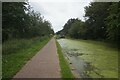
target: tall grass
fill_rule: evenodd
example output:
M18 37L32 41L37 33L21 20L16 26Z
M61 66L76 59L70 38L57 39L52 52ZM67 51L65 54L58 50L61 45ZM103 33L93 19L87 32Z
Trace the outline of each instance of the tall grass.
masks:
M23 49L23 50L30 47L34 44L38 42L38 41L42 41L42 40L47 38L45 37L41 37L43 38L35 37L37 38L27 39L15 39L9 40L2 44L2 52L3 56L6 55L7 55L18 52L18 51Z
M46 37L41 37L43 38L36 37L38 38L26 39L16 39L10 40L4 43L3 44L2 51L3 49L2 56L3 54L2 60L3 64L2 62L2 77L5 78L12 78L22 67L28 60L32 58L32 56L34 56L37 52L38 51L48 42L50 38Z

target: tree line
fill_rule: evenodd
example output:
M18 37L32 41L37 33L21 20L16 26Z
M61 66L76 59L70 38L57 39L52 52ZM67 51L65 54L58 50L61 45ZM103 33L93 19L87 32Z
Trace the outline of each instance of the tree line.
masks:
M81 21L81 20L77 18L78 19L69 19L65 25L64 25L62 30L58 31L57 34L68 36L74 38L88 39L101 40L107 40L109 41L118 43L120 39L120 2L91 2L89 6L87 6L83 9L85 9L85 21Z
M50 34L54 34L51 23L43 18L39 12L36 12L33 10L32 9L28 2L3 2L2 5L2 40L3 42L9 40L9 39L18 38L30 38L40 36L38 37L46 36L50 36Z

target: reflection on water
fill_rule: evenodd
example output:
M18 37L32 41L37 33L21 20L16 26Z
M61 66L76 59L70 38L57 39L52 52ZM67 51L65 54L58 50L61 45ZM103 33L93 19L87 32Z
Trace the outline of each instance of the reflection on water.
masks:
M117 65L117 63L112 66L113 69L110 69L112 68L108 66L107 63L109 61L105 62L103 61L103 66L101 66L102 61L100 61L99 59L103 60L101 59L103 58L104 56L107 60L111 55L107 55L102 54L101 55L100 50L103 51L104 51L104 47L103 50L98 48L98 50L96 45L95 47L91 46L89 45L91 44L79 43L77 41L65 39L59 39L58 41L60 44L63 50L64 55L65 55L72 65L74 65L74 66L78 72L80 76L80 77L85 78L91 78L89 77L98 78L102 78L106 77L107 78L111 76L112 74L113 76L111 77L116 77L114 78L118 77L118 75L116 71L118 71L115 69L119 67L115 66ZM113 56L115 56L115 57L112 59L117 58L116 55L112 55ZM112 73L109 75L110 74L106 72L108 71ZM96 50L94 49L93 51L92 48L96 48ZM108 58L105 57L107 56L109 56L108 57ZM98 57L98 56L102 56L100 57ZM107 52L105 53L107 54ZM96 59L96 55L97 57ZM117 59L116 60L117 62ZM107 67L109 68L106 68Z

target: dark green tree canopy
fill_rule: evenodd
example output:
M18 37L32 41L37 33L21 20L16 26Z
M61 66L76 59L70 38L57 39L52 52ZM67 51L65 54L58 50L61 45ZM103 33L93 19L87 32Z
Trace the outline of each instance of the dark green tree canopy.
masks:
M3 2L2 11L2 22L3 24L2 29L3 35L2 33L3 37L3 42L8 39L13 38L28 38L35 37L40 36L38 37L45 36L49 36L49 35L54 33L52 29L52 25L46 20L44 20L40 13L36 12L35 11L31 9L30 5L26 2Z

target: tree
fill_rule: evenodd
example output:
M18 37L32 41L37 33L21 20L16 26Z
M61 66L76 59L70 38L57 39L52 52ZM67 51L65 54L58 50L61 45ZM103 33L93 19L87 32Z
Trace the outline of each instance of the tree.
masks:
M67 37L68 33L69 29L70 29L72 24L79 19L69 19L65 25L64 25L62 34L66 35Z
M105 39L106 37L106 27L105 23L104 23L106 18L108 15L108 8L111 4L112 3L98 2L100 3L96 2L94 2L90 4L90 6L85 7L85 13L86 11L85 16L85 17L89 18L86 20L86 24L88 28L88 32L89 38L94 39Z
M68 36L69 35L71 37L76 38L91 39L98 40L96 39L101 40L106 40L108 39L113 42L119 43L120 37L120 2L117 3L113 2L105 3L107 2L92 2L90 5L85 7L85 20L86 18L85 22L80 21L82 20L76 19L69 19L67 23L65 24L63 29L57 33L63 33Z
M75 19L69 19L65 25L64 25L63 29L57 32L57 33L55 34L60 35L58 34L68 36L73 38L77 38L78 40L78 38L87 39L87 35L86 34L87 28L85 24L86 23L82 21L77 18Z
M29 4L25 2L8 2L6 3L7 2L3 3L3 8L2 6L3 13L2 17L3 21L3 26L2 30L3 34L3 43L6 40L14 38L28 38L37 37L48 36L52 33L54 33L51 27L52 27L50 22L47 22L49 21L43 19L43 18L39 12L34 12L36 11L32 10Z
M22 34L20 33L24 32L24 28L25 28L24 24L25 22L25 18L24 17L26 16L25 11L28 9L24 6L28 4L24 2L15 2L11 3L9 2L5 2L1 4L3 5L2 8L2 12L3 16L2 14L3 27L2 25L3 39L2 37L3 41L9 38L21 36Z
M86 29L84 22L80 21L82 20L78 20L76 21L72 24L70 30L69 28L69 32L68 32L71 37L76 38L81 38L85 39L86 35L85 37Z
M107 31L108 35L108 39L113 41L118 42L120 39L120 19L119 21L120 17L120 2L118 3L112 3L112 5L108 8L109 12L109 15L106 19Z

